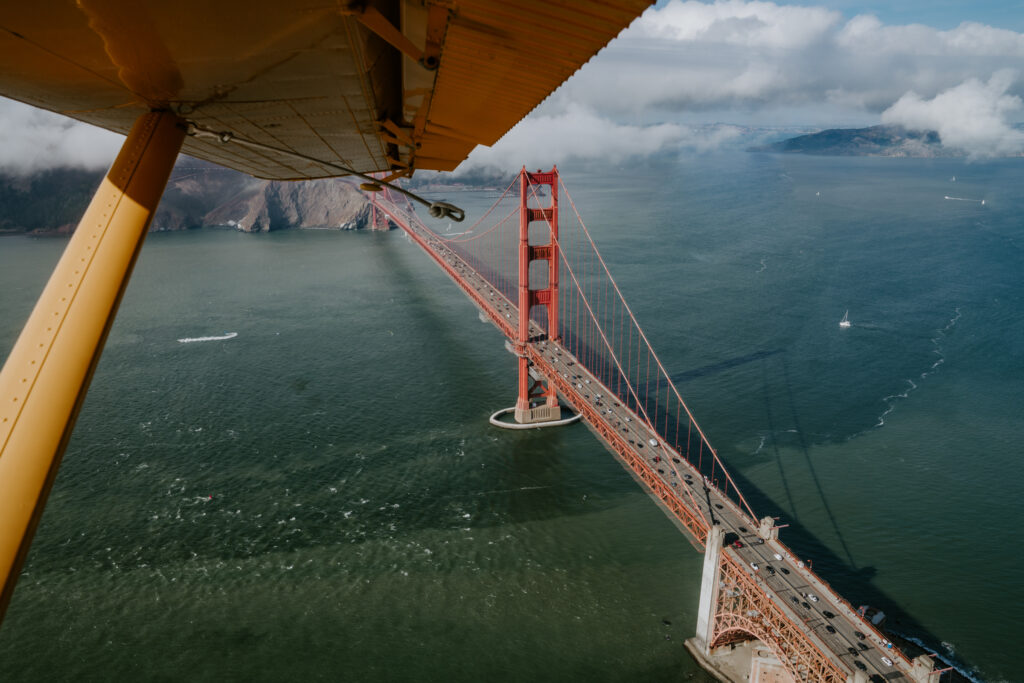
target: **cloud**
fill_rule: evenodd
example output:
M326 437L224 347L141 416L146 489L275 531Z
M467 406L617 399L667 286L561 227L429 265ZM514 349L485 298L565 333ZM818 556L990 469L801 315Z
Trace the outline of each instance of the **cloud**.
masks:
M123 136L12 100L0 98L0 121L4 122L0 130L0 171L19 174L25 174L52 167L65 166L84 168L106 168L112 163L123 141Z
M552 97L552 108L578 102L607 117L655 122L686 119L728 120L752 123L779 110L807 112L818 106L825 115L844 108L848 117L872 122L910 90L929 99L972 78L986 78L998 70L1019 65L1024 54L1024 34L968 21L948 31L917 24L902 26L885 25L876 16L862 15L846 20L837 12L820 7L776 4L772 2L728 0L712 3L672 0L663 6L651 8ZM1010 94L1024 94L1020 83L1013 84ZM803 121L789 122L829 124L834 121Z
M711 43L737 45L745 47L784 49L802 48L822 40L842 18L838 12L812 7L780 6L770 2L731 0L709 4L692 1L682 2L675 0L661 9L646 12L629 30L636 36L685 42Z
M918 24L902 26L885 26L873 15L861 15L850 20L835 37L837 45L850 51L889 54L900 54L934 56L1024 58L1024 35L1010 30L1000 29L974 22L964 22L954 29L944 31Z
M545 167L571 159L596 159L616 163L632 157L647 156L665 151L673 152L681 148L703 151L716 148L737 136L739 132L734 126L723 126L695 128L674 123L665 123L645 126L617 123L577 104L570 104L564 111L551 115L536 115L528 117L514 127L492 147L477 147L456 170L456 175L478 168Z
M881 114L883 123L900 125L912 129L937 131L944 146L963 150L974 156L989 156L1024 153L1024 132L1010 126L1007 121L1015 114L1024 113L1024 102L1019 96L1007 94L1016 79L1016 74L1009 69L997 71L987 82L972 78L929 99L925 99L914 92L908 92Z

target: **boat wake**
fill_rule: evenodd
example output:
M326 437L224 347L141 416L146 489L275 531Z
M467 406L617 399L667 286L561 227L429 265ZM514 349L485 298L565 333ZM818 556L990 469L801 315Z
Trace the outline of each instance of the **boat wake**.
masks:
M984 206L986 202L984 199L979 200L977 199L956 197L948 196L944 196L944 200L961 201L979 203Z
M960 308L956 307L954 311L954 316L940 329L936 330L936 334L930 340L933 346L932 353L938 357L928 369L919 375L919 380L924 380L930 375L935 373L946 362L942 346L942 342L955 326L962 316ZM886 396L881 400L887 405L886 409L878 418L875 428L881 428L885 423L885 417L895 410L898 401L908 398L910 393L918 388L918 384L911 379L906 379L905 382L908 386L903 392Z
M192 338L181 338L176 340L180 343L189 343L213 341L217 341L231 339L237 337L238 333L236 332L231 332L218 336L208 336Z

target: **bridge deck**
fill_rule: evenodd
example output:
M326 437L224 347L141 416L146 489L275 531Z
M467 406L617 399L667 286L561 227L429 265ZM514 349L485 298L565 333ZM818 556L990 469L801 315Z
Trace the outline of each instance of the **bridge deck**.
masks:
M804 635L823 655L842 670L852 672L859 669L874 680L907 680L911 664L900 651L887 645L888 641L777 539L762 540L757 533L757 523L686 461L638 416L623 404L559 342L543 339L543 330L534 324L537 340L527 345L526 353L539 373L555 384L562 399L583 415L586 424L646 489L669 516L687 532L698 546L704 546L709 523L723 526L730 544L723 548L723 555L734 561L788 619L801 627ZM514 340L518 308L434 234L417 226L415 220L387 208L383 209L448 273L493 324L507 337ZM892 661L892 666L882 661L883 656ZM731 544L734 537L742 547Z

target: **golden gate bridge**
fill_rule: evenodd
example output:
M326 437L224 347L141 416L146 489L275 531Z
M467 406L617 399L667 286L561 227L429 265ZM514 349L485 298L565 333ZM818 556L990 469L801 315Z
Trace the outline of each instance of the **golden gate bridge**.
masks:
M407 196L371 183L373 222L386 215L442 268L479 309L481 319L499 328L518 363L518 390L514 407L496 412L490 420L499 426L530 428L564 424L562 401L620 461L705 556L696 633L685 645L704 666L722 680L799 680L803 681L938 680L928 655L911 660L779 540L779 528L772 517L757 517L688 407L629 307L556 169L528 173L524 168L480 219L464 231L449 236L435 231L419 218ZM503 423L499 417L512 413L515 423ZM571 211L559 211L562 196Z

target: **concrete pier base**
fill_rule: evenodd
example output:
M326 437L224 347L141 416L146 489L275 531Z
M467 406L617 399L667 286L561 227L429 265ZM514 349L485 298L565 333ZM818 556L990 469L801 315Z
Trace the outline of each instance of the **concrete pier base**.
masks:
M753 640L721 647L707 653L696 637L686 640L684 645L697 662L710 674L718 680L727 683L796 683L793 678L769 648L759 641Z
M918 683L928 683L934 668L934 661L928 654L921 654L912 661L912 669L909 677L914 681Z
M561 409L558 404L552 405L543 405L531 408L521 408L517 406L515 411L514 418L519 424L528 424L540 422L555 421L561 419Z

